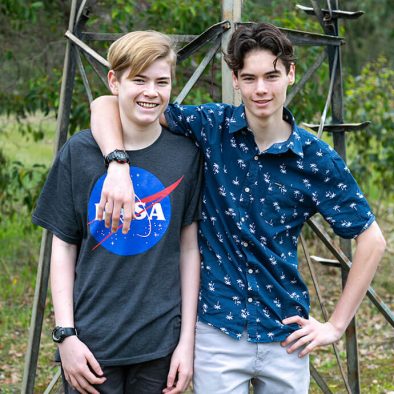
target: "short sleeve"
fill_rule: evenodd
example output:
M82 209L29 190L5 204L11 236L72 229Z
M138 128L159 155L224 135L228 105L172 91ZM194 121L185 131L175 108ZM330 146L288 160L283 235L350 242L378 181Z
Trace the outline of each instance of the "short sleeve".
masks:
M194 175L192 178L188 194L188 203L185 214L183 219L182 226L186 226L192 223L201 219L201 196L203 173L203 157L200 152L198 155L198 160L195 161L194 168Z
M330 160L327 175L322 183L322 199L317 208L330 225L336 234L344 238L355 238L372 224L375 218L367 201L347 166L340 156L333 150L328 160Z
M67 142L59 152L55 160L42 190L32 217L33 223L49 230L59 238L66 242L74 244L80 243L82 232L78 223L76 216L72 191L72 184L70 162L70 144Z

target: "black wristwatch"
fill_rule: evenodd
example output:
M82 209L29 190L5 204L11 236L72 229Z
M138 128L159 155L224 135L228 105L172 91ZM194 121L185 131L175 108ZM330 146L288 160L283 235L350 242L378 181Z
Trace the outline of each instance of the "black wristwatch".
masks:
M62 343L66 337L73 336L77 336L77 330L73 327L63 327L57 326L53 329L52 334L52 338L54 342L58 343Z
M107 168L112 161L115 161L122 164L130 164L129 156L128 155L126 151L117 149L107 154L109 155L104 156L105 164Z

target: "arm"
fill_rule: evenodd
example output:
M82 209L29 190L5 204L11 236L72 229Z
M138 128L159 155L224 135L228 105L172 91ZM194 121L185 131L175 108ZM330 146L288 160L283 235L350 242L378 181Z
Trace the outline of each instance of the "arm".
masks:
M299 316L293 316L283 320L284 324L298 323L301 328L290 335L281 345L287 346L294 342L287 350L291 353L302 346L307 345L300 353L301 357L309 353L317 347L333 343L341 337L355 314L372 280L385 249L386 244L380 229L377 223L373 222L369 228L359 235L356 239L356 248L346 284L341 296L329 321L323 324L312 318L308 320L304 319Z
M77 255L77 246L63 241L54 235L52 245L51 274L51 286L53 302L55 314L56 325L64 327L74 327L73 300L73 293L75 269L75 263ZM65 376L70 385L82 393L100 393L91 385L103 383L106 380L98 362L85 344L78 339L77 336L70 336L58 345Z
M134 210L134 201L135 199L133 185L130 176L128 165L111 162L108 168L108 174L104 182L98 209L98 219L101 221L105 210L105 224L108 229L111 223L111 215L112 217L112 231L115 233L118 227L121 213L121 209L123 209L123 224L122 231L125 235L129 230ZM104 156L116 149L124 149L121 123L118 106L118 100L116 96L102 96L91 102L91 127L92 133Z
M162 391L166 393L176 394L185 391L190 383L193 371L194 341L199 286L200 270L200 257L197 240L197 223L195 222L190 225L183 228L181 235L180 272L181 274L182 318L180 340L173 354L171 361L170 369L167 381L167 388Z

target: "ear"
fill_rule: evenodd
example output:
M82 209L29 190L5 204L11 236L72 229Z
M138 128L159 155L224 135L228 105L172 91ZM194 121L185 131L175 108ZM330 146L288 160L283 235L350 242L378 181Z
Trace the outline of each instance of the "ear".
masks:
M118 95L118 92L119 82L115 74L114 70L111 69L108 73L107 78L109 87L113 95Z
M240 89L239 88L238 82L238 78L232 70L232 74L233 88L236 90Z
M290 66L290 69L288 75L289 85L293 85L295 81L295 65L293 62Z

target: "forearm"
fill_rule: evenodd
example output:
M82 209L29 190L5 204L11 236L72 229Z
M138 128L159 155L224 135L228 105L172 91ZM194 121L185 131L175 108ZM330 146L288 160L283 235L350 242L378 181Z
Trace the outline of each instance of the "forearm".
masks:
M118 100L116 96L100 96L91 103L91 127L92 133L103 154L106 155L116 149L124 149L121 121L119 113Z
M357 238L357 246L353 258L352 266L349 272L345 287L333 313L329 320L337 330L343 333L349 324L356 312L373 278L379 263L383 255L385 247L385 241L377 223L375 221L368 229Z
M54 308L56 325L64 327L74 327L73 298L73 293L75 270L75 260L76 262L77 249L76 245L69 244L61 240L54 235L52 243L51 274L50 273L51 290Z
M180 263L181 285L182 309L182 318L180 342L185 342L194 345L195 326L196 320L198 298L200 274L200 257L197 240L197 224L195 222L182 232Z

